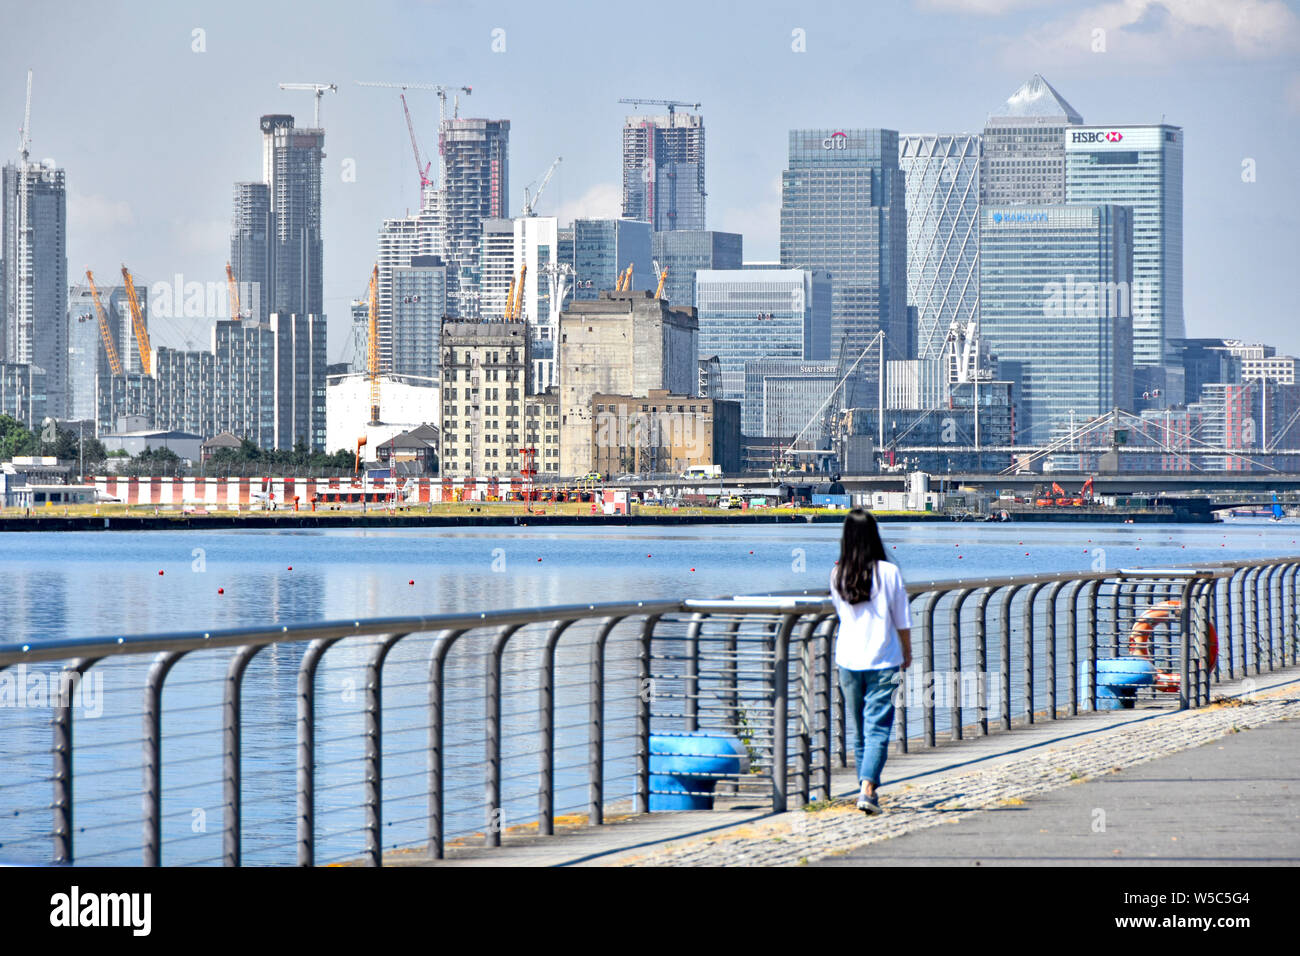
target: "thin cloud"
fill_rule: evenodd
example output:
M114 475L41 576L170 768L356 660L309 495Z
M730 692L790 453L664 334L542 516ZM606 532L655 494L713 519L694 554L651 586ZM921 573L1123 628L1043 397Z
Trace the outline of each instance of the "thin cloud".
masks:
M1281 56L1300 50L1300 19L1282 0L1119 0L1091 7L1074 16L1058 20L1032 31L1024 39L1052 57L1081 59L1101 55L1150 64L1175 62L1228 56L1254 60Z
M622 208L622 190L620 185L609 183L598 183L588 189L576 199L563 202L559 205L555 214L558 218L561 225L566 225L576 218L620 218Z

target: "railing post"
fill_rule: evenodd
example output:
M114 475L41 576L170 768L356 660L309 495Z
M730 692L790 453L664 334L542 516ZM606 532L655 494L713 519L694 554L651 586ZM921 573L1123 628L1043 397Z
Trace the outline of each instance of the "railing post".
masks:
M937 746L936 733L936 702L934 664L934 617L937 604L948 591L940 590L932 593L924 608L923 615L922 650L923 710L923 729L925 746L933 748Z
M685 673L683 683L684 691L683 712L685 719L686 729L691 732L699 731L699 637L705 615L700 613L692 615L685 642Z
M1267 602L1268 612L1267 617L1269 641L1269 667L1270 673L1276 669L1274 658L1274 645L1278 645L1279 651L1283 651L1282 664L1285 660L1283 642L1280 629L1274 626L1274 609L1281 613L1281 584L1280 579L1283 565L1274 565L1269 569L1267 578L1269 598Z
M384 661L391 648L406 634L382 635L367 665L364 699L365 722L364 739L364 797L366 848L366 866L382 867L382 797L383 783L382 760L382 670Z
M1046 663L1048 686L1048 720L1058 720L1057 705L1057 683L1056 668L1057 664L1056 631L1057 601L1060 592L1067 582L1061 581L1053 585L1048 593L1047 605L1048 605L1045 639Z
M228 665L223 698L223 787L224 807L223 846L223 866L236 867L242 865L242 801L241 752L242 718L242 679L248 665L263 645L239 647Z
M566 620L555 622L548 634L543 653L539 692L539 793L538 816L539 835L554 835L554 797L555 793L554 772L555 725L555 649L560 637L573 621Z
M445 696L443 682L446 656L457 639L463 634L464 630L443 631L436 640L430 654L429 673L429 718L427 775L428 781L428 845L431 859L443 859L445 854L445 803L444 778Z
M1283 666L1287 666L1287 648L1290 652L1290 665L1294 666L1297 662L1296 629L1297 604L1296 585L1297 572L1300 572L1300 565L1291 564L1286 568L1290 575L1290 583L1284 585L1285 595L1284 605L1285 615Z
M314 786L315 748L315 677L319 662L326 650L340 639L315 639L304 654L297 676L297 860L298 866L311 867L315 862L315 790Z
M639 634L637 648L637 695L635 728L636 750L636 811L642 813L649 812L650 782L650 766L649 741L651 730L651 705L652 687L650 675L650 662L652 635L661 615L655 614L647 617Z
M1007 589L1000 607L1000 673L1002 688L1000 705L1002 729L1010 730L1012 725L1011 714L1011 662L1010 658L1011 638L1011 610L1015 596L1025 585L1013 585Z
M812 786L812 742L811 738L814 721L815 668L813 660L813 642L816 629L822 618L813 616L804 626L800 637L799 658L800 693L799 698L799 730L797 740L796 766L799 783L798 795L802 805L809 803Z
M1179 711L1189 709L1191 699L1190 688L1192 647L1190 594L1193 582L1189 581L1183 587L1179 607L1179 613L1181 652L1181 674L1179 684Z
M612 629L624 618L613 617L606 620L591 647L589 663L589 724L588 737L589 775L588 823L592 825L603 825L604 739L604 713L605 699L604 678L605 646Z
M73 782L73 719L72 702L75 690L84 674L98 659L92 658L80 658L72 661L61 671L59 685L60 697L54 709L52 766L53 788L53 820L54 862L64 864L74 863Z
M1257 676L1262 672L1258 605L1259 601L1258 586L1258 581L1262 568L1257 566L1250 569L1247 573L1249 580L1249 590L1247 595L1246 626L1251 631L1254 665L1254 672Z
M500 847L503 825L501 779L502 723L501 680L502 658L506 645L513 635L523 625L505 625L494 640L486 660L485 677L485 847Z
M791 633L799 616L796 612L785 616L774 643L773 696L773 755L772 760L773 812L784 812L788 809L787 794L788 761L787 756L789 646Z
M984 588L977 603L975 626L976 666L980 676L979 701L978 707L980 735L987 736L989 732L988 713L988 689L987 624L986 618L987 606L996 588Z
M1023 615L1023 644L1024 690L1026 720L1028 724L1034 724L1034 615L1038 594L1046 587L1046 583L1041 583L1032 586L1024 604Z
M961 696L965 688L962 670L961 645L961 627L960 612L965 601L975 589L967 587L956 594L950 604L949 625L949 659L951 675L947 681L948 691L952 696L950 704L950 732L952 740L963 740Z
M159 652L150 668L146 682L142 711L142 864L146 867L161 867L162 826L161 821L162 810L161 747L162 725L162 688L167 675L174 665L186 652Z
M816 707L820 722L820 735L819 748L821 756L818 792L816 799L826 800L831 798L832 782L833 695L833 677L834 671L832 639L831 635L838 620L836 616L824 617L821 636L817 639L819 672L818 699Z

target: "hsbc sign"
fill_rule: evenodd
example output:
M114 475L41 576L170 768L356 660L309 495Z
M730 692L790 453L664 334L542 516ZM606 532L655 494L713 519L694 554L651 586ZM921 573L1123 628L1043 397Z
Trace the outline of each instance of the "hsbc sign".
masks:
M1067 151L1125 151L1163 149L1172 145L1181 149L1181 130L1171 127L1152 126L1113 128L1100 127L1088 128L1068 128L1064 137L1064 144Z
M1122 132L1115 130L1109 131L1074 131L1071 135L1071 143L1097 143L1101 142L1114 143L1121 142L1124 138Z

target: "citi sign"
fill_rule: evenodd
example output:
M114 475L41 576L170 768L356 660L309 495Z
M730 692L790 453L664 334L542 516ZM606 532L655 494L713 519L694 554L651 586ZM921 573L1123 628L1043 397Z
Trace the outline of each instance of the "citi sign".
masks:
M846 133L842 131L836 131L828 137L822 140L822 147L827 150L843 150L848 148L848 137Z
M1123 134L1115 130L1110 131L1076 131L1071 134L1073 143L1093 143L1104 142L1117 143L1123 140Z

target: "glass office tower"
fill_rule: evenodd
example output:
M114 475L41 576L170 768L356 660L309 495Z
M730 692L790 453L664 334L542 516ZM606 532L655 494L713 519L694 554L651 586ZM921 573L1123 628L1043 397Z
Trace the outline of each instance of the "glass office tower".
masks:
M832 275L831 350L834 359L844 350L850 366L882 329L886 336L886 358L908 358L909 331L907 317L907 236L903 174L899 167L899 137L896 131L880 129L809 129L789 132L789 166L782 178L780 262L784 269L801 268ZM875 384L878 362L862 362L860 382Z
M710 397L745 401L745 362L752 359L779 357L822 360L831 358L832 282L826 273L795 269L765 270L700 270L696 275L696 307L699 326L698 355L719 358L721 372L719 394Z
M1134 363L1139 366L1155 366L1175 362L1169 340L1184 338L1182 238L1183 130L1172 125L1146 126L1082 127L1068 131L1065 143L1066 169L1066 201L1072 204L1115 203L1133 209L1133 299Z
M740 234L712 231L672 231L652 233L652 255L659 268L668 271L662 296L675 306L693 305L695 301L695 277L699 270L729 270L743 268L743 238Z
M1054 427L1076 425L1117 408L1132 409L1132 213L1127 207L1111 205L1049 205L1045 206L994 206L981 209L980 303L982 339L998 357L1001 376L1021 383L1015 430L1018 443L1041 443L1051 439Z
M979 319L979 231L978 227L981 136L963 134L959 135L906 135L899 138L899 165L906 178L908 302L916 309L915 352L917 358L936 358L941 354L948 330L954 321L964 326Z

